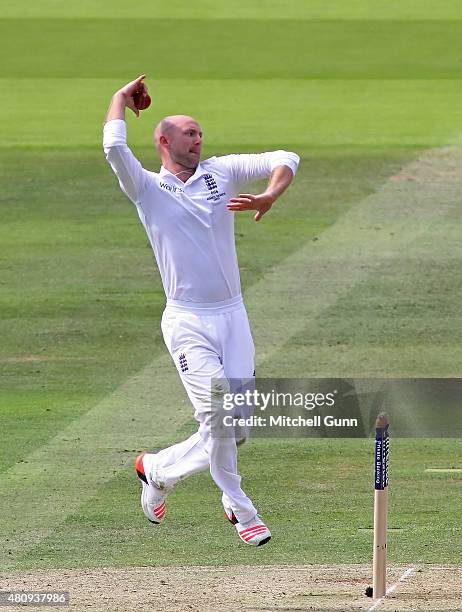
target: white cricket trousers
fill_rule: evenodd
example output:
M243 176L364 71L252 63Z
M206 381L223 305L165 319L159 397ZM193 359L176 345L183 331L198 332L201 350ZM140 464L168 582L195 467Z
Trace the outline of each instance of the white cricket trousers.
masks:
M195 308L168 300L162 319L161 326L166 345L173 359L190 400L195 410L194 415L199 424L198 431L187 439L156 453L152 460L152 466L148 465L152 479L163 487L170 488L187 477L208 468L213 479L222 492L222 502L225 509L232 510L240 522L247 522L255 516L257 510L241 488L241 478L238 473L236 440L233 436L222 438L212 435L211 425L217 400L222 407L222 398L211 397L211 379L251 379L254 375L255 350L247 315L241 296L218 305L211 304Z

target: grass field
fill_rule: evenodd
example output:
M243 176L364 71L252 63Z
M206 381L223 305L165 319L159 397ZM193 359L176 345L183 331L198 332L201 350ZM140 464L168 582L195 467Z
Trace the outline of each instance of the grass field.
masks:
M151 141L152 127L164 115L183 111L198 117L205 132L205 155L287 148L303 157L295 183L260 225L246 215L238 216L236 234L244 292L256 340L258 374L270 377L460 377L462 368L460 197L462 182L462 70L460 65L462 12L458 1L343 1L237 2L232 9L225 2L137 2L136 10L119 0L66 4L52 0L9 3L0 0L1 102L3 123L0 138L0 419L1 585L42 569L50 582L54 570L155 568L189 566L255 566L263 585L265 567L367 565L371 559L372 485L371 440L254 440L242 448L240 463L245 488L255 498L275 537L262 550L247 550L223 521L218 491L207 473L193 478L172 493L168 521L158 529L144 522L132 462L138 450L159 448L192 432L191 411L158 329L165 301L158 272L134 208L122 195L101 150L102 121L113 91L144 71L154 102L138 121L128 116L129 143L147 168L159 167ZM398 439L392 445L389 559L398 580L401 566L436 566L424 601L415 573L407 599L395 598L395 609L459 608L455 598L431 599L447 578L443 568L460 566L461 540L460 519L461 473L425 473L428 467L462 467L461 439ZM283 585L274 600L248 598L253 610L285 606L365 609L368 604L336 591L330 600L319 599L315 578L302 598L283 599ZM198 610L211 605L212 580L203 593L193 593ZM350 570L338 570L360 594L367 572L355 577ZM186 603L166 599L157 609L186 609ZM117 610L144 609L142 603L129 600ZM76 597L86 588L84 579L74 582ZM228 593L230 609L238 605Z

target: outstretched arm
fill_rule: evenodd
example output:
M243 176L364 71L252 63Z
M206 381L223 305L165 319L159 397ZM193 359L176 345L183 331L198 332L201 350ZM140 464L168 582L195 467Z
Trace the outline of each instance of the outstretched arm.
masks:
M258 195L250 194L240 194L235 198L231 198L227 208L234 212L250 210L255 210L257 211L254 217L255 221L260 221L264 214L270 210L273 204L277 199L288 187L291 183L294 177L293 171L287 165L279 165L273 169L267 186L264 192Z
M146 75L140 75L137 79L127 84L115 93L111 101L106 117L106 122L117 119L125 120L125 108L128 107L139 117L139 110L135 105L133 97L136 91L141 91L143 95L148 93L147 87L143 81Z
M117 177L122 190L134 203L138 203L141 195L147 184L149 173L143 169L141 164L133 154L127 145L127 138L126 134L127 128L125 121L125 107L130 108L138 117L139 111L135 105L133 97L137 91L147 94L147 88L143 82L146 75L142 75L133 81L127 84L115 93L111 101L106 117L106 122L104 126L104 135L103 144L106 157Z

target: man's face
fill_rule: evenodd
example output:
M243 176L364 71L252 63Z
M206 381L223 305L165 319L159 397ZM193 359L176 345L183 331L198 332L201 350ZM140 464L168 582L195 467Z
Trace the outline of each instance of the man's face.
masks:
M195 169L200 161L202 142L202 131L198 123L191 119L180 121L169 131L167 138L168 142L168 150L172 161L181 165L189 169Z

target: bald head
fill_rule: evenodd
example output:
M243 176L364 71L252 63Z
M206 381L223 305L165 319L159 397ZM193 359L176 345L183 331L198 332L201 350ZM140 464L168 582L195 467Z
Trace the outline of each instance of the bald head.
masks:
M154 142L158 150L164 166L168 168L171 163L190 169L195 169L199 162L202 143L202 134L201 127L195 119L186 115L172 115L164 118L159 122L154 131Z
M159 150L160 137L163 135L168 139L172 131L175 127L175 123L171 121L169 117L166 117L159 122L155 128L154 133L154 141L157 148Z
M188 127L190 123L200 130L198 122L192 117L185 115L172 115L164 118L156 125L154 132L154 141L158 149L159 147L160 138L163 134L167 139L171 136L175 129L181 129L185 126Z

